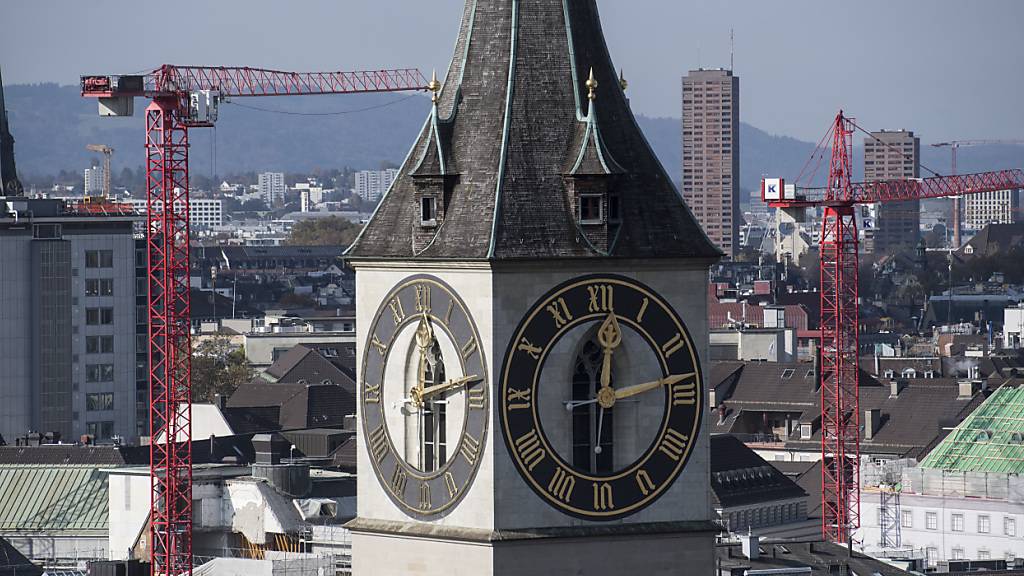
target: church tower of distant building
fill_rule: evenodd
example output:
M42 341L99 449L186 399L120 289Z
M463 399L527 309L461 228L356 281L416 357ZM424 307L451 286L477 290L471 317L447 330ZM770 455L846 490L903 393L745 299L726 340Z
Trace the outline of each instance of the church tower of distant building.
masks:
M731 70L715 69L700 69L689 72L682 82L683 165L682 194L692 212L711 240L728 256L735 256L739 249L740 213L739 186L739 79Z

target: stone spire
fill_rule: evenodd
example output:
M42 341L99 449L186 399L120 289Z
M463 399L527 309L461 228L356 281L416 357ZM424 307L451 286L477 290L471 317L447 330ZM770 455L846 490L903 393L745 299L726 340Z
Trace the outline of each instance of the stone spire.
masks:
M17 176L14 154L14 145L15 141L9 130L9 127L3 89L2 73L0 73L0 196L19 196L23 194L23 188Z
M700 228L642 134L627 104L622 78L613 65L604 40L595 0L467 0L453 60L436 98L435 106L391 190L348 255L367 259L496 260L550 258L718 258L720 254Z

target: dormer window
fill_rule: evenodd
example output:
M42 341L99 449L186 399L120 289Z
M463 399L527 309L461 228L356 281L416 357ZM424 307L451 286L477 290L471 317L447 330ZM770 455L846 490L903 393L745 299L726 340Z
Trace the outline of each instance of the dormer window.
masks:
M904 370L902 374L904 378L915 378L917 377L917 373L915 369L912 368L908 368Z
M587 225L604 223L604 216L603 195L593 194L581 194L579 205L579 219L581 224Z
M421 226L428 227L433 227L437 225L437 208L436 197L432 196L423 196L420 203L421 207Z
M889 379L893 379L895 374L894 370L889 369L891 370L886 370L884 373L884 378Z

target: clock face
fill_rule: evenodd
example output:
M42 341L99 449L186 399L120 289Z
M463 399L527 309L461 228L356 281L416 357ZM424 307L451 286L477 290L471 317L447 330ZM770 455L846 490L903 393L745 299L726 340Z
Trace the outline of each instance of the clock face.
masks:
M703 386L698 356L683 322L668 303L649 287L625 277L604 275L576 279L555 288L533 306L522 321L510 343L501 375L500 408L504 439L519 472L537 494L554 507L570 515L590 520L615 520L636 513L664 494L684 469L701 425Z
M389 293L375 316L364 350L360 391L363 431L370 460L377 478L392 500L409 515L416 517L436 516L453 508L465 496L480 464L482 449L486 440L489 385L478 331L464 303L448 285L435 277L417 276L405 280Z

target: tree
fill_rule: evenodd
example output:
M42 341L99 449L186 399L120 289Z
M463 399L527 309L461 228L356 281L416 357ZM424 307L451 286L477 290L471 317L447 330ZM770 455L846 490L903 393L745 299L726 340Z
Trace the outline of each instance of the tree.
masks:
M287 241L289 245L339 246L349 246L359 234L362 227L343 218L332 216L331 217L299 222L292 228L291 233Z
M199 403L213 402L216 395L229 396L241 385L250 381L255 377L255 372L246 359L243 351L234 347L227 337L217 336L203 341L195 347L192 360L192 381L193 401Z

